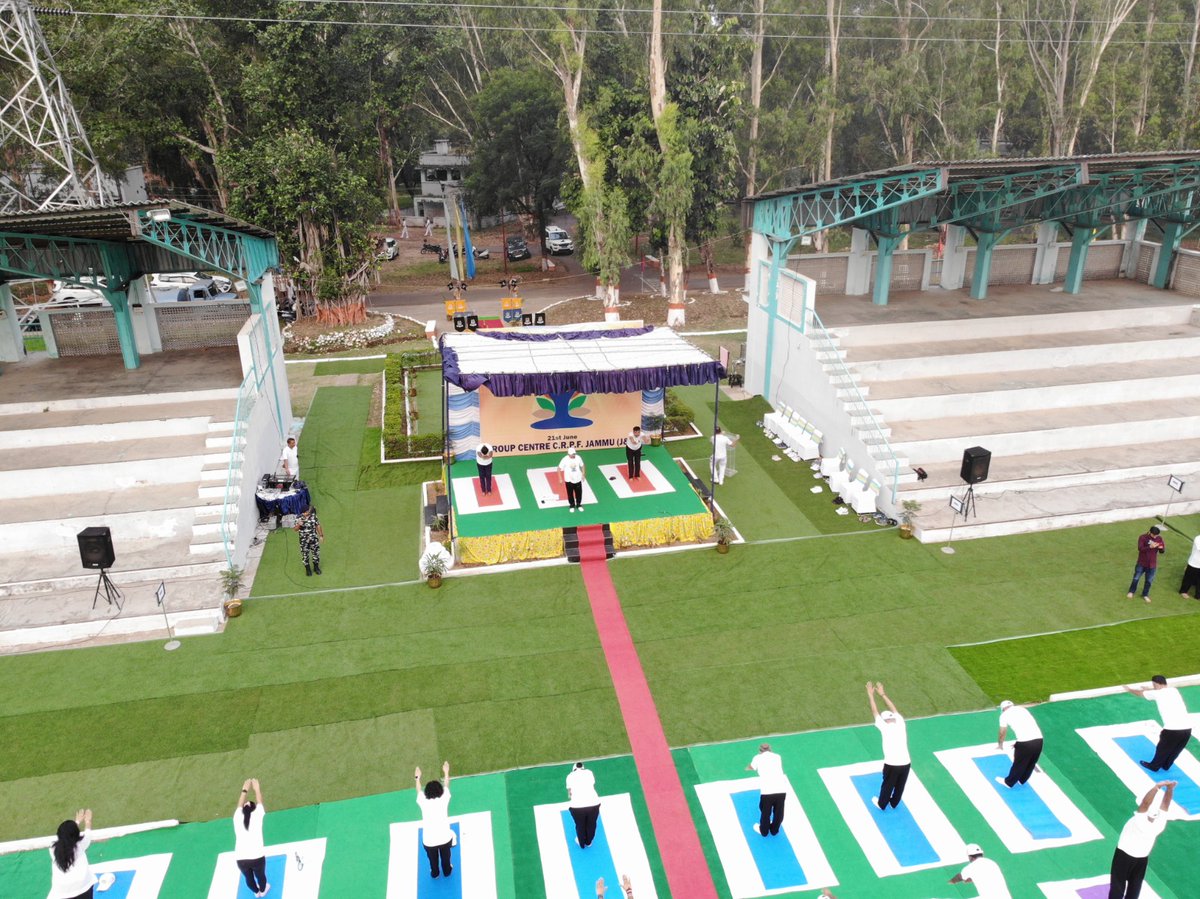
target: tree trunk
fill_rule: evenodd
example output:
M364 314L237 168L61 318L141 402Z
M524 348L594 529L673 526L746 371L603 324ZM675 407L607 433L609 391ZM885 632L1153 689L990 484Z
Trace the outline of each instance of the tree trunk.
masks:
M652 29L649 54L651 112L656 126L664 168L672 166L672 157L680 152L676 134L665 134L665 128L678 129L677 120L669 126L665 123L666 101L665 70L662 27L663 7L662 0L653 0ZM682 210L670 209L664 217L668 243L666 256L663 261L669 290L667 324L671 327L682 327L686 322L685 288L683 265L683 233Z

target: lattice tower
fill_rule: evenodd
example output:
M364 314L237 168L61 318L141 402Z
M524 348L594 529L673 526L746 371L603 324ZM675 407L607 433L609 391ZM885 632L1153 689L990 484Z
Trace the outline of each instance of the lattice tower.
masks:
M33 7L27 0L0 0L0 187L0 212L65 209L99 205L116 200L105 180L61 76L56 67L37 18L37 14L68 14L70 10Z

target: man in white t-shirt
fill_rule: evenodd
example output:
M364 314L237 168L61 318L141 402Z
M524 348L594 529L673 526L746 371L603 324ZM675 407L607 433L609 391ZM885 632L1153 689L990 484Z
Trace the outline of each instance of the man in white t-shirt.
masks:
M594 773L585 767L583 762L576 762L566 779L566 784L569 800L569 811L575 824L577 844L583 849L588 848L594 840L600 812L600 800L595 787Z
M294 479L299 479L298 453L296 437L288 437L286 443L279 460L283 474Z
M1149 761L1140 761L1141 765L1150 771L1166 770L1172 766L1187 744L1191 736L1191 718L1183 698L1176 687L1168 686L1165 676L1156 674L1152 679L1152 685L1149 691L1127 686L1124 690L1157 703L1162 722L1162 727L1153 759Z
M978 899L1012 899L1003 874L996 862L986 858L980 846L976 844L967 844L966 849L968 864L948 882L952 884L967 882L974 884L978 892Z
M430 867L431 877L437 879L441 873L448 877L453 873L451 849L457 839L449 821L450 781L450 767L448 761L444 761L442 769L443 777L441 781L431 779L422 790L420 767L415 768L416 800L422 814L421 839Z
M784 773L780 756L772 751L770 745L764 742L760 745L758 753L747 766L747 770L755 771L758 775L760 798L760 821L752 827L763 837L778 835L784 816L784 805L789 782Z
M996 781L1010 788L1020 784L1025 784L1035 770L1043 748L1043 736L1037 723L1028 709L1005 699L1000 705L998 748L1003 750L1007 731L1011 728L1014 736L1013 761L1009 774L1005 777L996 776Z
M640 468L642 451L645 441L639 426L634 426L631 432L625 439L628 479L641 479Z
M900 803L911 768L911 761L907 741L906 723L886 693L882 684L868 682L866 686L873 720L881 735L883 758L882 785L877 803L880 809L895 808ZM875 699L876 693L886 704L888 709L880 713Z
M1192 548L1188 558L1180 588L1180 595L1184 598L1189 598L1188 591L1194 588L1196 599L1200 600L1200 535L1194 538Z
M728 458L728 449L735 441L723 433L722 428L718 427L714 431L713 444L713 480L715 484L723 484Z
M586 471L585 463L577 454L575 447L571 446L568 450L567 454L558 465L559 474L566 491L569 511L573 513L582 507L583 483Z
M1114 853L1110 871L1109 899L1138 899L1148 864L1148 859L1158 835L1162 833L1167 823L1167 814L1177 782L1173 781L1162 781L1156 783L1144 797L1135 813L1123 827ZM1151 808L1160 788L1165 791L1159 808Z

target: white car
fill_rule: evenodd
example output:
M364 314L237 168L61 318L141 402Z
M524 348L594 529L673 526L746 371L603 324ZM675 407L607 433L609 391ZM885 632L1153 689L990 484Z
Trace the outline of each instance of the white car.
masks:
M567 232L561 228L552 225L546 227L546 245L551 254L569 254L573 252L574 248L573 242Z
M56 280L52 282L51 300L57 304L96 305L107 305L107 300L99 287L106 284L105 278L99 277L93 282L98 286L92 287L74 283Z
M176 291L181 288L188 287L197 282L211 279L216 285L220 292L230 292L234 283L228 278L220 275L197 272L172 272L170 273L154 273L150 279L150 288L155 291L166 290Z

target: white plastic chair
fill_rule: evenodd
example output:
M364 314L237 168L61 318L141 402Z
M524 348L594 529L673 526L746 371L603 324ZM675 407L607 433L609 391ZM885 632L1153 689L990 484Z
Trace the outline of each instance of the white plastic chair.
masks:
M861 494L867 492L869 479L869 476L865 470L859 470L849 482L846 488L841 494L844 501L858 512L858 504L861 500Z
M854 475L854 461L848 458L844 458L844 464L830 477L830 488L832 492L843 496Z
M874 515L877 508L877 502L881 487L878 481L870 480L864 489L854 495L852 506L856 513Z
M832 478L837 471L844 465L846 453L844 449L840 448L836 456L827 456L822 458L820 464L820 474L826 478Z

